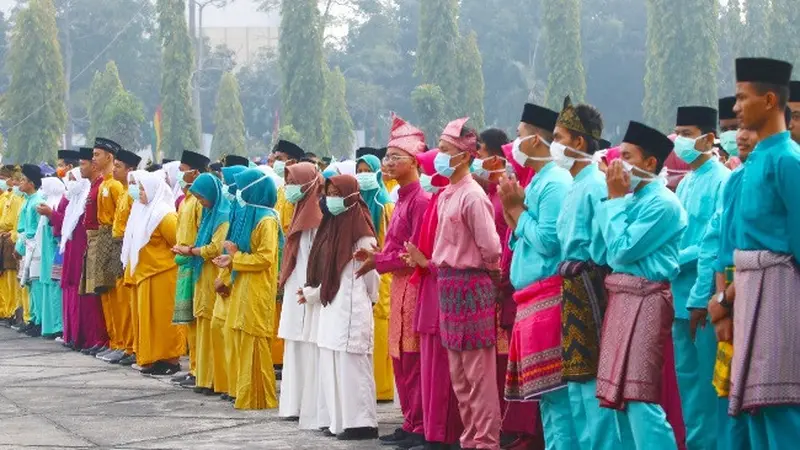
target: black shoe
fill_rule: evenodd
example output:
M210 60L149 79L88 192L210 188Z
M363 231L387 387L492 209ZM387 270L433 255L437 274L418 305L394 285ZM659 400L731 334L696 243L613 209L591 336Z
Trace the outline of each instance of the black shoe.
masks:
M96 345L96 346L85 348L81 350L81 353L85 355L91 355L92 352L96 352L104 348L100 345Z
M220 400L227 401L229 401L230 397L227 393L222 393L220 396Z
M122 351L116 353L112 356L107 359L105 359L105 361L111 364L119 364L123 359L128 358L132 356Z
M399 442L405 440L411 433L407 432L401 428L397 428L392 434L388 435L380 436L379 439L381 444L388 445L394 445Z
M26 335L30 337L41 337L41 326L39 325L32 325L25 333Z
M350 441L355 440L370 440L378 438L378 429L371 427L360 427L358 428L352 428L346 429L341 433L336 436L338 440Z
M394 443L398 449L409 449L421 445L425 445L425 440L423 434L409 433L406 439L398 442Z
M230 403L234 403L236 402L236 398L231 396L229 396L228 401L232 402Z
M287 416L289 417L285 417L281 418L285 421L290 422L299 422L299 417L297 416Z
M141 371L141 373L154 376L163 376L174 375L180 371L180 364L173 364L162 361L158 361L150 367ZM146 369L149 372L145 372Z
M215 395L213 389L201 387L194 387L193 390L194 393L201 394L207 396Z
M190 374L183 380L179 384L180 387L189 388L194 388L196 384L196 377Z
M326 428L322 428L322 434L327 437L336 437L336 434L332 433L328 427L324 427Z
M277 381L281 381L282 379L282 369L275 369L275 376Z
M130 354L121 359L117 364L121 366L127 367L132 365L136 363L136 355L134 354Z

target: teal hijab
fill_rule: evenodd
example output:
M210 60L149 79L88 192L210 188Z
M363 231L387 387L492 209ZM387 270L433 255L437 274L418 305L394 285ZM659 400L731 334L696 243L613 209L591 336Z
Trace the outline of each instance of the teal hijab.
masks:
M222 184L217 177L209 173L202 173L194 182L190 188L190 192L207 200L213 204L211 208L203 208L202 217L194 247L199 248L210 244L214 233L220 225L230 220L231 208L231 204L223 195L222 188ZM193 273L194 283L196 284L204 263L204 259L198 256L194 256L191 262Z
M240 251L247 253L251 253L251 233L262 219L267 216L271 216L279 220L278 212L274 208L277 201L277 189L273 180L259 169L247 169L233 177L240 192L241 198L247 203L239 209L229 239L236 244ZM279 240L283 239L279 228ZM237 273L233 272L231 277L235 278Z
M369 208L373 224L376 234L379 233L381 219L384 212L384 205L391 202L389 193L385 186L380 172L381 168L381 162L375 155L365 155L355 161L356 163L363 162L369 166L371 171L375 173L379 187L372 190L360 190L361 196Z
M231 195L235 195L238 189L234 176L248 169L243 166L222 167L222 174L224 183L228 186L228 191ZM240 208L237 202L233 201L231 204L230 221L231 227L229 228L227 238L230 239L232 228L236 221L236 216Z

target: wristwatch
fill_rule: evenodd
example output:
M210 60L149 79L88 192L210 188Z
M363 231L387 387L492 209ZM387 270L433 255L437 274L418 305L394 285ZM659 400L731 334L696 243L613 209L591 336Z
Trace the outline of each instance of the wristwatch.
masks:
M723 307L727 309L732 309L733 305L729 302L728 302L726 298L725 291L721 291L717 297L717 302Z

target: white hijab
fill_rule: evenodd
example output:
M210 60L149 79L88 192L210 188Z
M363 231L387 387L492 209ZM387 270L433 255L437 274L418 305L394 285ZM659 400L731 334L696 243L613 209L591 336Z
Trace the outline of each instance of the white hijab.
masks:
M80 172L80 168L74 168L68 174L68 179L70 174L74 177L76 181L70 184L69 188L66 193L66 197L69 201L62 226L62 235L60 243L60 252L63 253L67 242L72 239L73 233L81 217L84 213L86 204L91 187L91 182L87 179L83 178Z
M173 200L176 201L184 194L180 185L179 182L182 176L180 169L180 161L173 161L162 166L162 170L166 173L167 182L171 189L173 194Z
M49 225L49 219L46 215L41 215L38 222L36 232L34 238L34 250L30 268L31 272L30 274L32 278L41 278L41 264L42 252L44 244L44 234L46 229ZM66 190L64 184L59 178L53 177L42 178L41 192L44 199L43 203L54 209L57 207ZM46 274L48 281L51 274Z
M153 233L167 214L175 211L172 190L162 178L155 174L144 171L138 171L131 173L135 183L139 184L148 201L146 205L139 201L135 201L133 205L125 233L121 258L124 267L129 268L133 274L138 263L140 250L148 243Z
M277 174L271 166L267 165L262 165L257 167L260 170L273 180L274 184L275 182L276 189L280 189L285 184L285 180L279 176Z
M355 161L351 160L347 160L336 163L336 169L340 175L347 175L356 176L356 171L357 165Z

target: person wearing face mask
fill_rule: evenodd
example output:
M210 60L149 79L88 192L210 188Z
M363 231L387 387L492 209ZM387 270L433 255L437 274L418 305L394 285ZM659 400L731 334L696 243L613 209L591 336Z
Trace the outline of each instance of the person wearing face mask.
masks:
M229 303L226 324L231 339L225 341L232 346L231 353L236 364L229 373L229 394L236 409L272 409L278 406L275 374L272 358L272 342L276 327L275 310L278 280L279 250L283 239L277 211L274 209L277 197L277 190L273 179L257 168L246 170L235 176L235 182L240 188L236 195L240 208L228 239L223 243L224 253L213 261L221 269L216 286L222 287Z
M504 397L509 401L539 401L546 445L567 449L579 446L570 411L569 399L561 373L561 339L560 294L562 281L557 269L561 259L556 224L563 202L572 182L569 172L556 164L550 150L553 133L559 114L546 108L526 103L512 152L516 162L535 171L536 175L524 191L516 179L503 182L500 189L506 220L513 231L509 244L513 253L510 271L510 280L516 291L513 298L517 304L517 316L512 333Z
M178 266L178 280L176 288L173 323L186 325L186 336L188 343L190 365L188 374L177 374L171 381L177 383L182 387L193 388L196 383L196 323L194 319L194 308L193 304L194 284L185 281L193 279L191 260L191 255L184 250L194 245L202 218L203 209L202 205L189 189L195 180L203 173L207 173L210 160L207 156L188 150L184 150L180 159L178 184L184 196L177 211L178 216L177 245L172 249Z
M800 81L790 81L790 91L788 104L791 114L791 120L788 129L790 130L792 138L796 143L800 144Z
M378 248L383 247L390 220L395 206L384 184L380 158L375 154L380 152L376 149L360 149L362 153L357 152L357 178L362 198L370 210L373 226L377 234ZM394 400L394 381L388 343L389 325L391 274L387 273L381 276L379 301L373 310L375 329L375 350L373 354L377 396L378 401L386 402Z
M299 421L300 429L316 429L320 427L317 413L319 382L317 335L321 305L299 304L297 291L304 286L311 249L323 215L320 206L320 194L324 184L322 175L314 164L303 162L288 167L286 173L286 190L287 200L295 205L295 213L284 245L278 289L283 289L285 301L281 313L277 336L284 340L284 361L279 406L279 417Z
M340 440L366 440L378 437L375 388L373 375L372 356L374 337L372 306L378 301L379 275L374 269L359 275L359 265L354 256L360 248L373 249L377 243L369 210L359 194L358 180L349 175L338 175L325 182L324 214L310 251L306 281L297 293L300 304L322 305L319 317L318 331L320 396L320 425L326 428L326 435L335 436Z
M603 407L615 409L622 443L637 449L677 449L675 434L660 403L663 399L662 383L668 383L664 368L670 366L670 328L674 315L669 280L674 279L680 271L679 255L680 241L687 224L686 214L676 196L656 177L673 148L672 141L660 132L637 122L630 122L621 146L622 159L614 161L609 167L607 175L608 199L597 209L596 218L606 244L607 260L613 271L606 279L605 285L608 292L608 303L603 324L597 380L597 396Z
M29 294L27 298L28 304L22 306L29 311L30 319L25 330L21 330L29 336L36 337L41 336L42 314L42 293L38 276L38 268L33 259L36 248L34 237L38 228L39 218L36 207L45 200L40 190L42 182L41 170L38 166L25 163L22 167L22 177L19 187L24 199L20 210L17 228L17 239L15 251L21 258L21 263L18 274L21 285L26 287Z
M362 276L376 270L381 274L392 273L389 326L389 353L393 360L394 376L404 418L404 424L393 433L381 437L382 444L413 447L424 443L424 429L422 407L420 370L420 349L419 336L413 328L417 302L417 286L409 282L413 272L402 258L405 251L405 244L417 235L431 196L420 187L417 156L426 149L424 133L394 114L387 153L383 161L382 173L398 181L399 197L392 215L382 250L360 248L354 257L361 265L357 275Z
M19 284L17 280L18 262L15 256L14 246L17 238L16 227L23 198L13 193L14 179L17 175L16 166L6 165L0 168L0 319L5 320L12 326L16 326L16 314L18 299L21 295Z
M41 332L43 337L50 340L58 340L63 344L63 316L62 293L60 284L61 276L62 260L58 251L58 242L54 235L53 228L49 219L49 215L62 199L66 190L64 183L59 177L44 177L42 181L41 190L44 202L36 206L36 212L40 215L36 232L34 239L35 243L34 260L38 265L38 292L41 302Z
M613 434L603 432L616 426L613 411L601 408L596 396L596 382L600 335L607 298L603 282L610 271L606 263L606 249L595 215L607 193L605 176L594 161L594 154L599 150L603 127L603 118L595 107L585 104L573 105L568 96L556 123L551 151L555 164L571 173L573 182L562 204L556 226L561 252L559 274L562 278L561 320L562 328L562 378L567 384L571 415L581 448L602 449L619 449L623 443Z
M716 345L714 329L706 324L707 313L706 308L708 298L713 289L711 283L713 277L710 272L698 274L698 260L700 248L714 212L722 206L722 192L730 174L729 170L711 154L717 122L717 110L708 107L694 106L677 108L675 154L691 167L691 172L684 177L677 190L677 195L688 215L688 225L683 235L679 249L680 272L671 282L675 313L675 319L672 330L680 394L687 434L687 448L711 448L715 443L714 436L708 433L708 429L716 429L718 420L715 405L715 394L711 383Z
M719 99L718 103L719 123L720 134L719 139L719 143L723 153L728 157L724 163L731 171L741 164L738 151L736 140L737 131L739 127L737 118L733 111L733 107L735 103L735 97L725 97Z
M66 179L68 172L69 172L78 166L79 152L75 150L59 150L57 156L57 160L56 173L59 178Z

